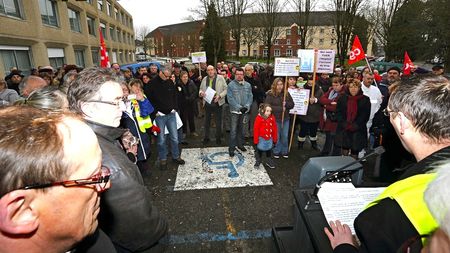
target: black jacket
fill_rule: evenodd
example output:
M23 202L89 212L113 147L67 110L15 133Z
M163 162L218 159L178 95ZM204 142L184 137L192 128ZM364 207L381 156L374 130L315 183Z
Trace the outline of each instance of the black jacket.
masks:
M154 107L155 109L154 113L161 112L165 114L169 114L173 109L178 110L177 99L177 89L174 83L170 79L164 80L159 76L157 76L151 80L149 84L144 86L144 92L147 97Z
M245 76L244 78L251 86L252 87L253 101L255 101L259 104L264 102L265 96L265 92L261 82L258 78Z
M124 130L91 122L86 122L96 134L102 151L102 164L111 169L111 188L103 193L101 201L101 210L99 216L99 226L111 239L113 243L134 252L148 249L156 243L166 234L168 227L167 221L162 217L157 209L151 202L151 194L145 186L141 175L137 166L130 161L120 147L117 139L123 134Z
M389 199L383 199L377 204L360 213L355 220L354 225L356 233L361 242L361 247L358 249L348 244L342 244L335 248L334 253L365 252L372 252L395 253L405 241L419 234L395 200ZM437 151L419 162L407 168L401 177L403 179L416 175L425 173L433 168L433 165L438 161L450 160L450 146ZM412 252L420 252L421 244L419 245L413 245Z

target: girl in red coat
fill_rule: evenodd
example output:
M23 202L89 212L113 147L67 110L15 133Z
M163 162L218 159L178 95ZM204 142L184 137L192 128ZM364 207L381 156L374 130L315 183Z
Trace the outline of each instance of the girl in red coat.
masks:
M263 152L266 152L267 161L266 161L265 165L273 170L275 168L275 164L271 157L272 149L277 141L277 125L275 121L275 118L272 114L272 109L269 104L262 103L259 107L259 113L256 118L254 124L254 144L256 145L255 150L255 159L256 161L254 167L257 168L260 166Z

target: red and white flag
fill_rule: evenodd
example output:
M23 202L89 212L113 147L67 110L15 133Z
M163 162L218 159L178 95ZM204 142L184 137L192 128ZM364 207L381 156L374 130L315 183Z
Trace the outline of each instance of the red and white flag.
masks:
M107 51L106 50L106 45L103 36L101 28L99 28L100 40L100 50L101 58L100 67L110 67L110 63Z
M408 51L405 51L403 67L403 75L410 75L411 73L411 69L414 65L409 56L407 52Z
M356 34L354 40L349 57L348 64L351 65L365 58L365 53L363 49L359 39L357 35Z

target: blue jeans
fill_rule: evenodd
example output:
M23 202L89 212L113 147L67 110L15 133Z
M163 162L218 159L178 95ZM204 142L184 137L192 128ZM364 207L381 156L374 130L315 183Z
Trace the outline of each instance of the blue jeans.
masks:
M166 160L168 152L166 142L166 136L164 133L166 126L169 132L168 136L169 138L171 143L170 143L172 158L176 159L179 158L180 154L178 146L178 133L176 123L176 118L175 113L171 113L163 116L157 116L155 120L157 125L161 130L157 137L157 141L158 155L160 160Z
M243 146L244 142L244 129L243 127L244 123L244 119L246 116L246 114L239 114L231 113L231 125L230 134L229 151L232 152L235 150L236 146L241 147Z
M285 118L284 123L282 128L282 126L281 119L280 121L276 121L277 126L278 140L272 152L276 155L283 155L288 154L288 145L289 125L289 118Z

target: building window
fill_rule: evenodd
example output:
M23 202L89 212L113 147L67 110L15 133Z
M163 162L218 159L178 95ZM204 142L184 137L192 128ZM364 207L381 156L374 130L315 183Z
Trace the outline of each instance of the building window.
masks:
M117 38L118 36L117 40L120 42L122 42L121 32L118 28L117 30Z
M334 34L335 33L335 29L333 27L331 33Z
M324 27L323 29L322 27L320 30L320 33L324 33L325 31Z
M99 50L97 49L91 49L91 52L93 64L95 66L99 66L100 64L100 59Z
M55 69L56 69L64 65L65 61L64 54L64 50L61 48L47 48L48 56L50 63L51 66Z
M279 43L278 39L277 41L276 39L274 42L274 45L278 45Z
M85 67L85 61L84 54L84 50L80 49L78 50L74 50L75 56L75 61L77 66Z
M253 50L253 56L256 57L258 53L257 54L257 50Z
M331 39L331 44L335 44L335 39Z
M106 25L104 23L100 23L100 26L102 34L104 39L106 39Z
M95 19L88 16L87 17L87 22L88 30L89 34L94 36L96 35L95 20Z
M287 39L286 42L287 45L290 45L291 44L291 40L289 39Z
M116 41L116 32L114 27L112 26L110 26L109 29L109 35L111 40Z
M324 39L319 39L319 45L323 45L324 43Z
M242 54L243 56L247 56L247 50L242 50Z
M24 75L30 75L31 63L30 52L28 47L5 46L0 45L0 58L2 59L5 73L8 73L12 67L15 67L22 70Z
M68 9L68 13L71 30L75 32L81 32L80 21L80 16L79 12L75 11L71 9Z
M124 30L122 33L122 39L125 44L126 42L126 35Z
M292 56L292 49L287 49L286 52L286 56Z
M275 49L274 52L274 56L280 56L280 49Z
M124 23L125 16L123 12L121 12L121 23L124 24L125 22Z
M20 8L18 0L0 0L0 14L4 14L5 15L14 17L21 18L21 15Z
M58 22L56 8L56 3L55 1L47 0L39 0L39 4L40 8L42 22L47 25L54 26L58 26Z
M108 16L112 16L113 12L112 14L112 6L110 2L107 2L107 9L106 7L107 14Z
M103 11L103 0L97 0L97 4L98 10Z
M263 57L268 57L268 50L267 49L263 49Z
M286 32L287 37L288 36L291 35L291 29L287 29Z

